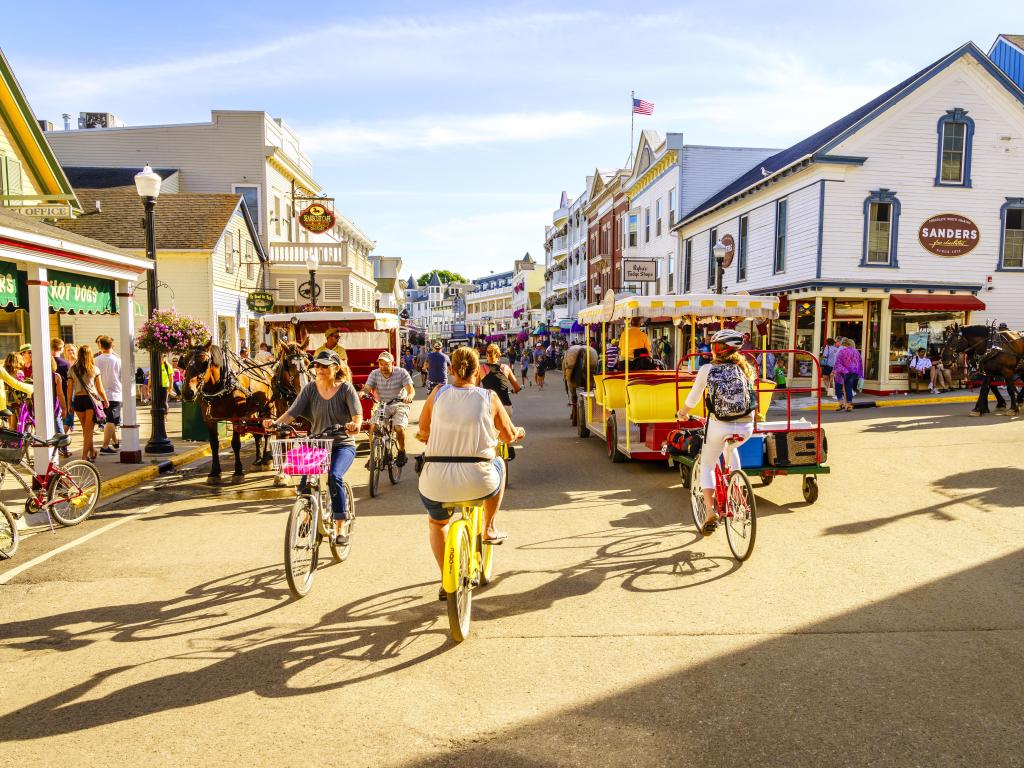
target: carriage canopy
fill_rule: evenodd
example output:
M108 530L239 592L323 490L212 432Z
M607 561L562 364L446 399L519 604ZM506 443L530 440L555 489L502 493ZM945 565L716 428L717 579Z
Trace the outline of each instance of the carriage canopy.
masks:
M683 317L736 317L774 319L778 318L779 298L772 296L760 296L741 294L691 294L678 295L622 296L610 306L605 303L588 306L579 312L579 322L583 325L619 321L636 317L653 319Z

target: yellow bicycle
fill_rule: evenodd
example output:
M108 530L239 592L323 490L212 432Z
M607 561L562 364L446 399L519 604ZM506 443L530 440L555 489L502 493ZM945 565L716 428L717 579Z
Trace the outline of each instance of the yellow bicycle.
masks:
M483 498L470 501L446 503L443 508L452 513L445 539L444 561L442 575L442 583L447 596L447 606L450 628L453 640L460 643L469 636L472 610L472 590L478 586L486 586L491 580L493 571L494 545L484 541L484 529Z

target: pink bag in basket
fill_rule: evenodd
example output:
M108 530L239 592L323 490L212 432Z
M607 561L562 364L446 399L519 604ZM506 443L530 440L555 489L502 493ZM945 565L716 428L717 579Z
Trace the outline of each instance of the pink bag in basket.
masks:
M285 475L310 475L321 474L323 463L329 452L325 449L306 445L293 447L287 452L285 462L282 470Z

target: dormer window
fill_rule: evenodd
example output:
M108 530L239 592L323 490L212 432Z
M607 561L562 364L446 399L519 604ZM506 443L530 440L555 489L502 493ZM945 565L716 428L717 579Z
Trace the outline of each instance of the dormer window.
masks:
M938 139L937 158L937 167L935 181L935 186L948 186L971 187L971 158L974 129L974 122L963 109L958 107L947 111L945 115L939 119L937 126Z

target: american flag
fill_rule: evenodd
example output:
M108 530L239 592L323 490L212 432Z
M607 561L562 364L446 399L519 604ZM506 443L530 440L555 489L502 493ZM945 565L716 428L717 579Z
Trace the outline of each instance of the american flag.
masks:
M654 104L650 102L641 99L633 98L633 114L649 115L648 116L653 114Z

